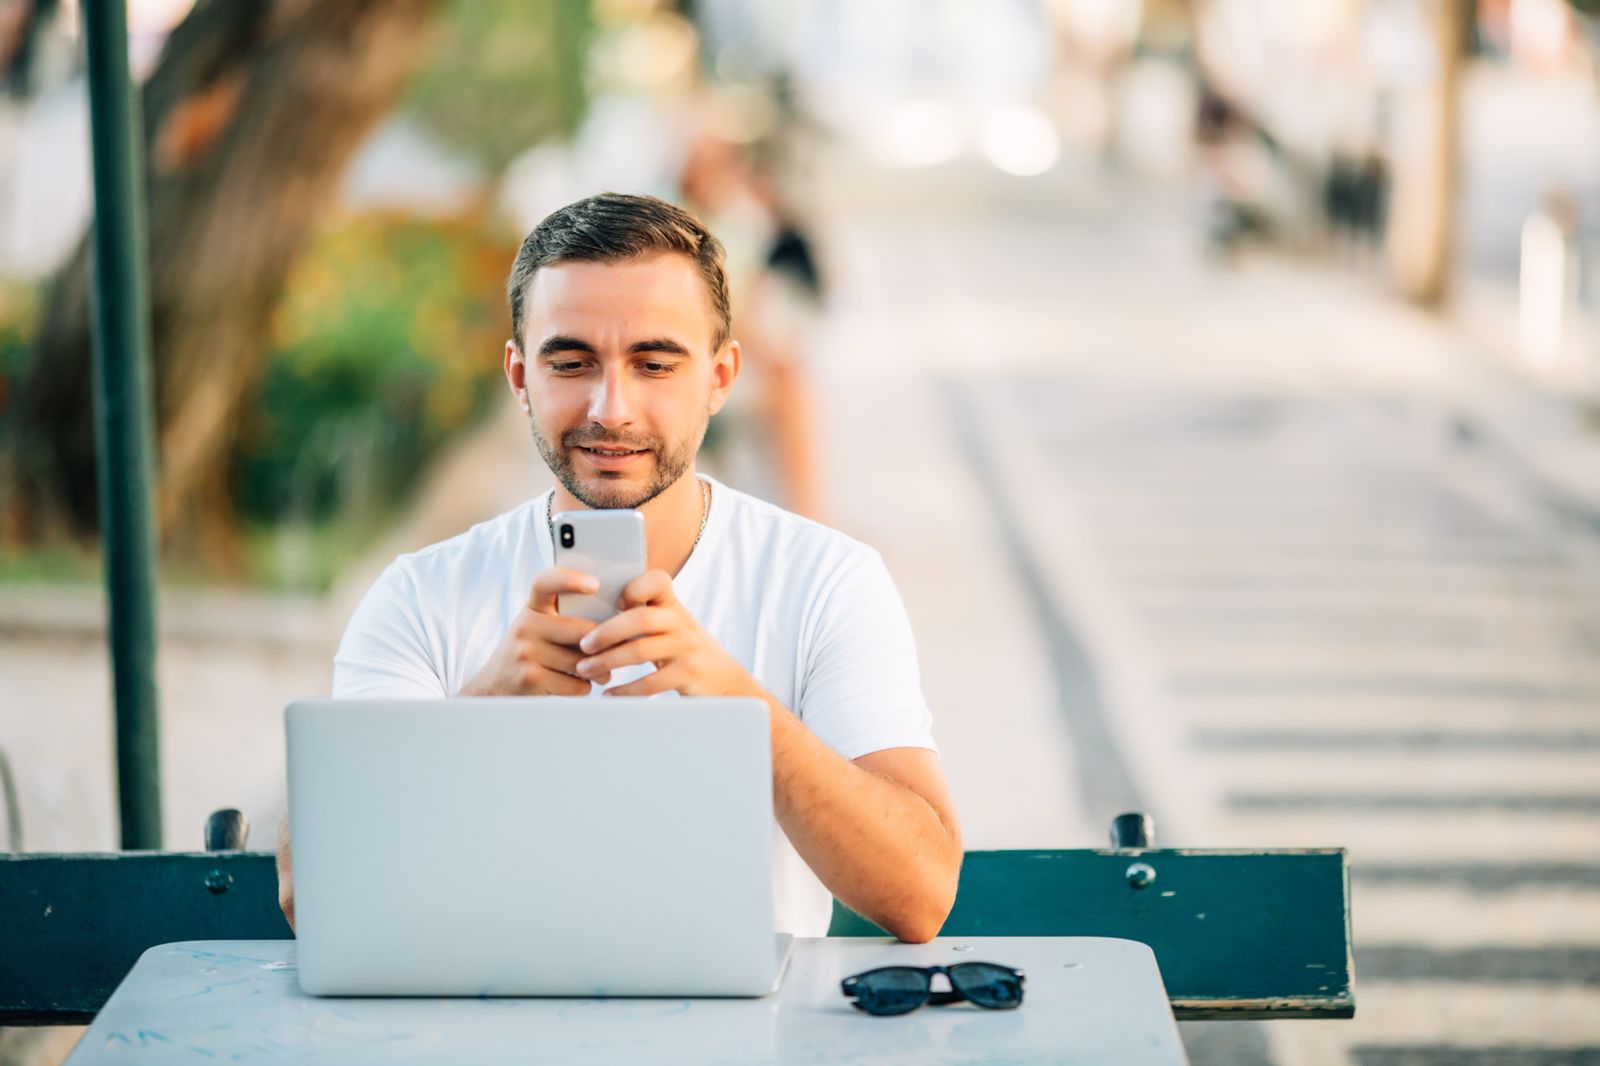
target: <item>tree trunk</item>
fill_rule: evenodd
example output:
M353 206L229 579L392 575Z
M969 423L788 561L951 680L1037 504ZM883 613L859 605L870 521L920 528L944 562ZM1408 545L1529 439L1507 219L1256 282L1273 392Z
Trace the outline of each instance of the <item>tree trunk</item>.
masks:
M293 258L334 199L347 163L369 128L392 107L426 38L434 0L200 0L172 35L143 93L149 206L154 382L160 466L157 501L158 524L169 550L207 546L208 562L225 562L232 520L210 480L226 477L226 459L240 409L264 362L272 310ZM87 538L96 528L93 421L88 388L90 278L88 245L83 243L48 295L33 363L14 397L13 490L28 517L14 522L23 531L66 527Z
M1420 12L1437 60L1431 81L1406 93L1400 102L1398 137L1394 140L1394 182L1388 226L1388 257L1393 279L1402 294L1422 306L1438 307L1448 299L1456 246L1460 91L1460 72L1472 15L1468 0L1419 0Z

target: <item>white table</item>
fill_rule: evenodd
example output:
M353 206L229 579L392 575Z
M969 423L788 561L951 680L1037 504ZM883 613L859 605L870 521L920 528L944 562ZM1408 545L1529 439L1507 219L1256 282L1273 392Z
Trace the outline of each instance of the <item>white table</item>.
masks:
M780 992L764 999L367 999L306 997L298 988L294 941L201 941L162 945L145 953L106 1004L68 1061L73 1066L126 1062L427 1063L786 1063L1056 1063L1131 1066L1182 1066L1186 1061L1154 957L1145 944L1109 938L948 938L914 946L878 939L799 938ZM963 1003L879 1019L859 1012L839 992L841 977L880 965L947 963L988 960L1026 970L1025 1002L1015 1011L984 1011Z

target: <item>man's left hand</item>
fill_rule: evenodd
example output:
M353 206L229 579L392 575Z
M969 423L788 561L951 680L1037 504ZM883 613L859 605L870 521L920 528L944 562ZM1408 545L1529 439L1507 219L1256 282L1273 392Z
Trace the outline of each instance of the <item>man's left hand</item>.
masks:
M674 690L684 695L759 695L763 692L743 667L710 636L674 594L670 576L662 570L649 571L630 582L622 592L620 613L592 629L578 644L587 657L576 664L577 675L602 681L618 668L643 663L654 663L656 670L642 679L606 690L607 696L644 696Z

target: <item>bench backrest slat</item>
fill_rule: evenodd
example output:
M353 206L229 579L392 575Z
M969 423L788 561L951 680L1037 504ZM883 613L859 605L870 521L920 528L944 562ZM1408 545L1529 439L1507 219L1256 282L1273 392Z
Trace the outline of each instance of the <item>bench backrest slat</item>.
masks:
M69 1024L90 1021L145 949L161 943L202 939L281 939L293 936L278 906L274 856L270 853L141 853L69 854L0 853L0 1024Z

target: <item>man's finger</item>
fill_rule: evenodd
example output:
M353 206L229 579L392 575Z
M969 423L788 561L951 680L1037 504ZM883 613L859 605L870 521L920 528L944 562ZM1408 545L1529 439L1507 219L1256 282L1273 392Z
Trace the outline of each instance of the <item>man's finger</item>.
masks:
M590 658L577 662L572 672L581 676L595 678L599 675L627 666L650 662L660 662L671 658L677 648L677 641L671 636L657 635L629 641Z
M674 593L670 576L664 571L658 569L647 571L631 581L624 589L618 605L625 611L645 605L670 606L677 602Z
M589 619L551 614L530 613L525 619L520 635L534 639L538 642L576 648L582 638L596 627L596 623Z
M537 613L554 614L557 610L557 599L562 593L575 594L591 594L598 591L599 583L595 577L569 568L552 567L540 573L534 580L528 603L529 608Z
M676 618L676 613L660 607L637 607L619 614L598 625L578 642L578 647L587 653L594 654L638 637L668 632L673 629Z
M542 676L542 687L547 694L566 696L588 696L591 691L591 679L573 676L565 672L553 670L545 670Z
M674 667L670 666L664 669L659 669L634 682L605 690L601 695L608 696L648 696L675 690L683 683L681 671Z
M575 649L556 644L540 643L533 655L534 661L549 670L576 678L581 677L576 665L585 658L584 653Z

